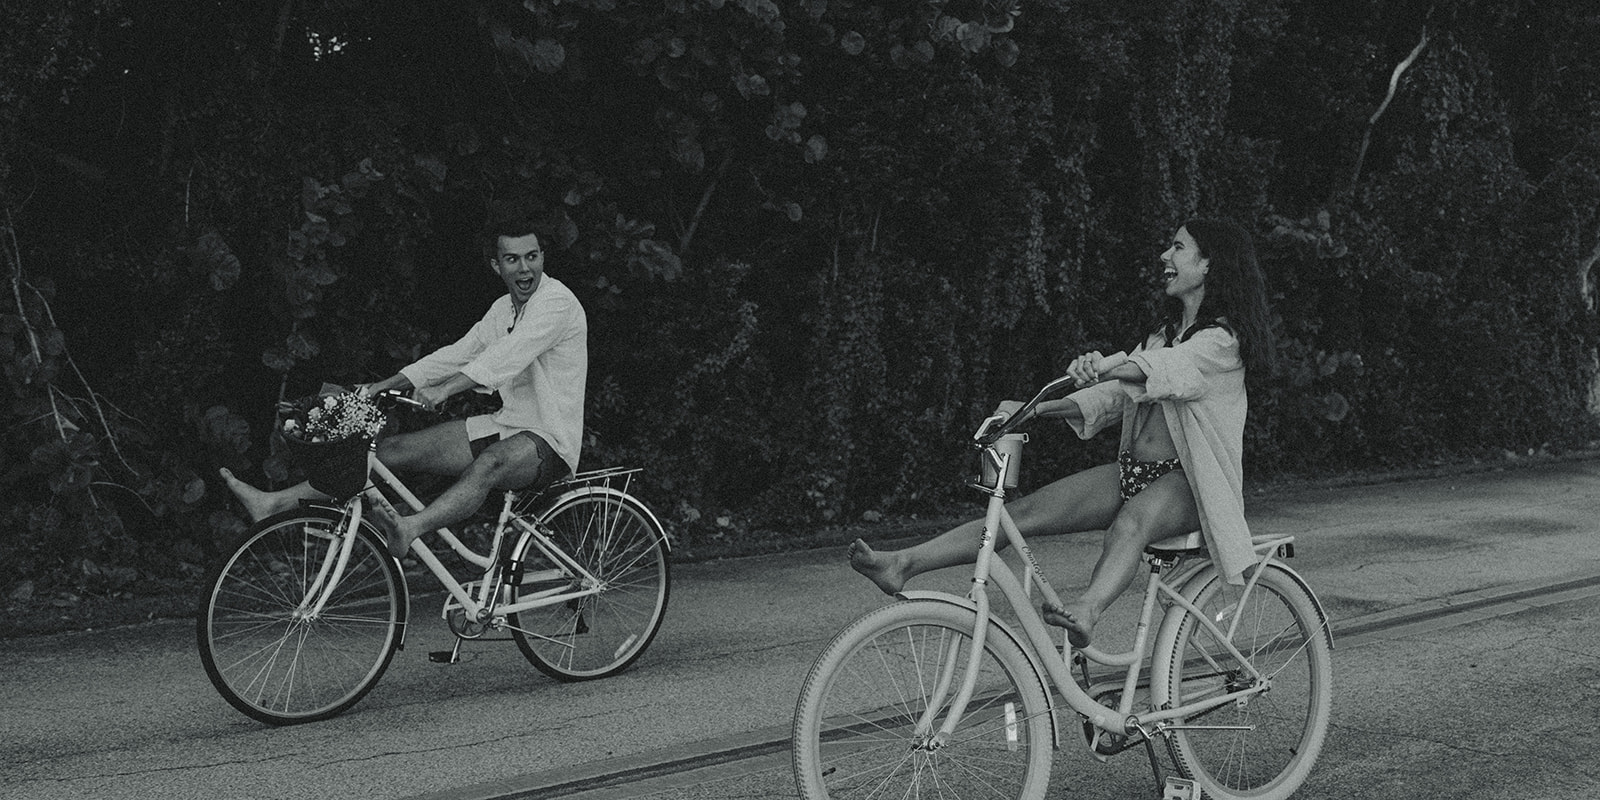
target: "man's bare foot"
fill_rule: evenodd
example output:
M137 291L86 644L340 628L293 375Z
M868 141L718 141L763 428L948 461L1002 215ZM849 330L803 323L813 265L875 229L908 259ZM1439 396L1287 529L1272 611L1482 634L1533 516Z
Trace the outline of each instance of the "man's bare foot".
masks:
M403 559L408 553L410 544L416 537L405 532L405 519L386 500L370 498L375 500L368 504L369 512L366 518L383 534L388 552L396 559Z
M272 494L261 490L239 479L229 469L221 468L219 473L228 488L241 503L252 521L258 521L282 510Z
M902 588L907 579L903 560L894 553L879 553L875 551L861 539L857 539L849 546L848 555L852 568L871 580L883 593L890 595L897 594Z
M1081 603L1075 603L1062 607L1046 605L1041 608L1043 619L1049 624L1066 629L1069 643L1076 648L1084 648L1090 645L1092 631L1099 615L1090 607Z

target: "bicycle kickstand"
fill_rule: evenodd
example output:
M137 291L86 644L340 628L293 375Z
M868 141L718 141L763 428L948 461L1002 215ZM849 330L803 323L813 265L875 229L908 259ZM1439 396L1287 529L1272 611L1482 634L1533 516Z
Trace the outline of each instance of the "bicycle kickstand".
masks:
M429 661L434 663L453 664L459 663L461 646L464 639L458 636L455 640L451 650L449 651L430 651L428 655Z
M1194 781L1175 775L1165 775L1155 749L1152 736L1147 733L1143 738L1145 746L1157 787L1157 795L1160 800L1201 800L1201 789ZM1160 734L1165 739L1168 734Z

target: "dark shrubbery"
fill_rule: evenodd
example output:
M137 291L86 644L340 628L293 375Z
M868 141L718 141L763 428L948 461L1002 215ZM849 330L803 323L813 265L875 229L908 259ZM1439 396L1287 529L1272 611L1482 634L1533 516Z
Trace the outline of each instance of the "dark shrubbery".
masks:
M972 465L961 437L998 400L1027 394L1082 350L1127 348L1153 321L1156 257L1174 228L1192 214L1230 214L1256 232L1279 320L1280 369L1254 379L1247 463L1253 474L1318 474L1584 443L1594 436L1594 266L1600 229L1600 27L1583 0L1512 9L1484 0L1425 13L1374 1L1368 14L1297 0L1167 0L1140 4L950 3L905 8L854 2L685 0L652 5L542 0L408 7L359 2L270 4L71 0L43 12L6 4L0 59L0 236L8 288L0 338L8 401L0 454L0 556L13 591L139 592L181 586L242 521L212 477L220 465L267 484L297 477L269 443L273 403L322 383L373 380L460 333L498 291L471 238L489 206L511 199L536 208L545 221L553 274L574 288L589 308L592 352L585 465L645 465L642 491L691 551L737 535L942 508ZM1106 458L1110 443L1073 444L1065 429L1041 431L1028 463L1038 478ZM1427 39L1385 100L1393 71L1422 41Z

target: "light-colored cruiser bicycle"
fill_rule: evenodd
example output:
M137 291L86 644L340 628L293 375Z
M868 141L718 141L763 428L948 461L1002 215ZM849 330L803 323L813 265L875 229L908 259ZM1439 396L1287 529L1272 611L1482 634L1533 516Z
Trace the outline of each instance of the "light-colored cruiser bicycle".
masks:
M1016 486L1024 436L998 416L987 419L973 436L984 469L976 486L989 495L985 531L967 597L932 591L902 591L895 602L862 616L837 635L817 659L804 684L793 721L793 760L799 792L809 800L860 798L1044 798L1054 751L1064 739L1077 739L1097 760L1142 746L1155 773L1156 797L1273 800L1290 796L1307 778L1323 745L1330 717L1332 639L1327 616L1303 578L1282 562L1293 554L1292 536L1260 537L1253 543L1258 559L1241 586L1228 584L1208 557L1199 532L1158 542L1145 550L1150 572L1131 649L1117 654L1056 643L1038 612L1033 587L1052 605L1061 602L1005 507L1006 490ZM1020 631L991 614L990 587L997 588L1018 616ZM1037 403L1071 386L1065 377L1045 387L1009 420L1023 420ZM995 552L998 536L1007 536L1021 564L1014 568ZM1163 744L1178 774L1166 773L1155 745Z
M409 602L406 576L376 528L362 519L367 503L379 498L379 487L417 510L424 505L369 449L367 487L344 502L310 503L255 523L210 575L197 615L198 646L207 675L226 701L248 716L274 725L327 719L353 706L376 684L405 640ZM644 504L626 491L637 469L609 469L581 473L538 490L505 492L487 553L477 553L446 528L437 532L442 542L482 574L480 579L461 584L420 537L410 550L449 592L441 613L457 637L452 652L434 654L436 661L456 661L462 641L482 637L487 631L506 631L535 668L563 682L600 678L627 668L645 651L661 625L669 595L669 543L658 520ZM388 408L407 399L392 394L378 396Z

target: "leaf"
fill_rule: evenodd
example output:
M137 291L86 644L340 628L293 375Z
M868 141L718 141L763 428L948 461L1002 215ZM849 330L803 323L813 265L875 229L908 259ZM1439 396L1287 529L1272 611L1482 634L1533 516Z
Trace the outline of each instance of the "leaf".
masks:
M1331 422L1341 422L1348 414L1351 409L1349 402L1341 393L1335 391L1330 393L1322 399L1323 409L1322 415Z
M990 40L990 32L985 26L965 22L956 27L956 37L964 50L971 53L978 53L987 46Z
M288 354L275 348L269 348L262 353L262 363L271 370L281 373L288 373L293 367L296 361Z
M287 337L286 344L288 351L295 359L306 360L316 357L320 352L320 346L314 338L302 332L296 332Z
M528 56L529 63L542 73L550 74L559 71L565 60L565 49L559 42L548 38L541 38L533 44L531 52Z
M650 276L668 281L676 280L682 274L682 264L680 259L665 243L652 239L641 239L636 246L635 252L630 261L644 269Z
M827 157L828 147L826 139L820 135L813 135L806 142L804 157L806 163L816 164L822 161Z
M241 274L241 262L231 251L219 233L213 230L202 234L188 253L192 265L206 274L214 290L225 291L236 284Z
M265 459L262 464L262 470L269 480L280 483L288 479L289 469L283 457L274 455Z
M996 61L1005 67L1011 67L1016 63L1021 49L1018 44L1010 38L1000 38L995 41L994 52Z

